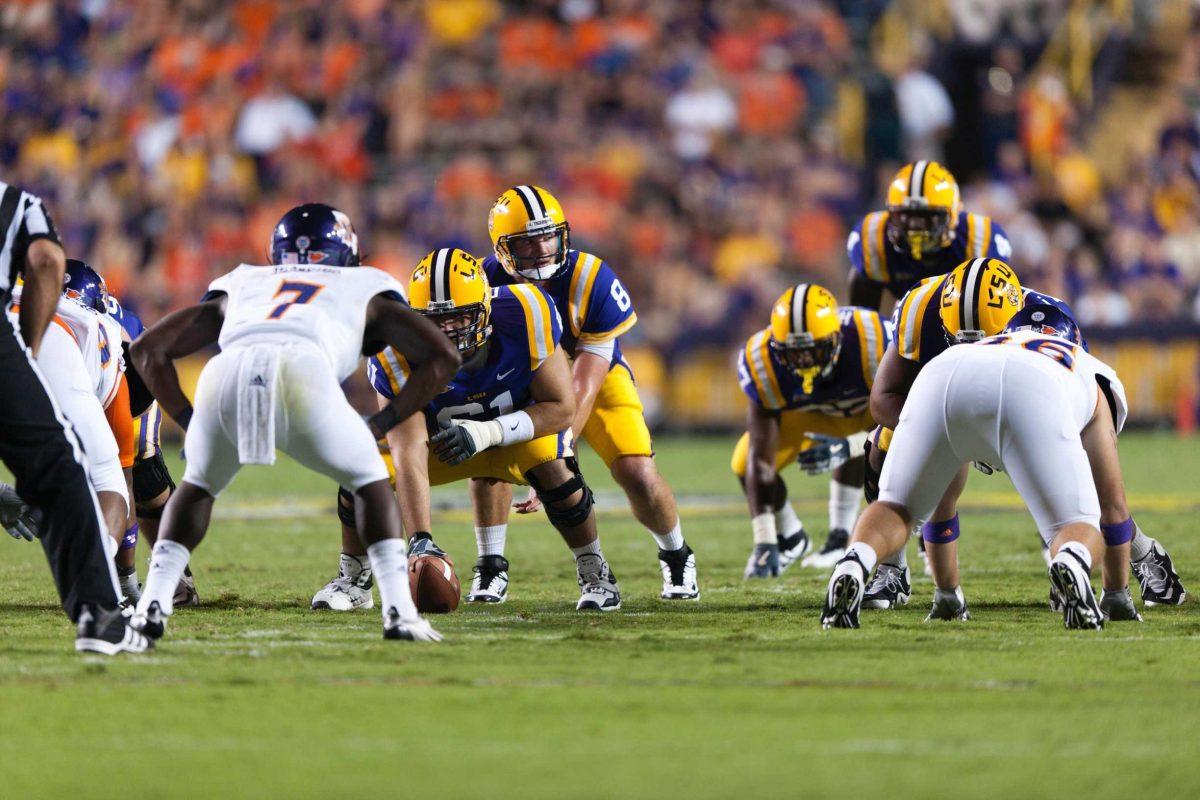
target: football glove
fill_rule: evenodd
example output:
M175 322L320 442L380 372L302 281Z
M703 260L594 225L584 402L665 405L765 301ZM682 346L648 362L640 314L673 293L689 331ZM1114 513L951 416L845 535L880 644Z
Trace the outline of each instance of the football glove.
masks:
M840 466L850 458L850 443L847 439L829 436L817 433L805 433L806 437L814 442L814 445L800 452L797 462L802 470L808 474L815 475L827 472Z
M502 425L495 421L480 422L466 419L454 419L440 423L444 429L431 438L430 445L439 459L452 466L462 462L482 451L501 443L503 435Z
M24 503L11 485L4 483L0 483L0 525L15 539L24 539L31 542L38 537L40 531L41 513Z

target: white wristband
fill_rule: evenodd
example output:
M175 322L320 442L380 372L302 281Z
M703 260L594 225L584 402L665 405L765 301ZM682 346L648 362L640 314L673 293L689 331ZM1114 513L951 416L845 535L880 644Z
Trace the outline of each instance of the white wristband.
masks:
M869 432L865 432L856 433L846 437L849 447L849 458L854 458L864 454L865 444L869 438Z
M777 544L777 528L774 513L770 512L766 512L752 517L751 523L754 542L756 544Z
M500 445L502 446L529 441L534 438L534 424L527 411L521 410L497 417L495 421L501 425L501 436Z

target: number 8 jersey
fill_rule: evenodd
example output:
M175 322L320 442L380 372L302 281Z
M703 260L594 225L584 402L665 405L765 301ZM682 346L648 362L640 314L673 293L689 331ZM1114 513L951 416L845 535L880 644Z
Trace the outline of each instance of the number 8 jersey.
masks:
M266 342L289 343L299 340L311 343L327 358L339 383L356 370L362 353L367 306L374 296L382 294L405 300L404 288L384 271L367 266L349 267L292 264L261 266L244 264L212 282L204 299L223 293L228 296L219 344L223 350L237 345Z
M481 364L471 369L460 369L445 390L425 409L428 431L435 432L441 423L453 418L485 421L524 407L533 403L530 391L534 373L558 346L563 333L561 318L545 292L529 283L498 287L492 290L491 324L492 332L487 341L487 353ZM376 391L389 400L402 388L410 373L410 366L404 358L389 347L369 360L368 375Z

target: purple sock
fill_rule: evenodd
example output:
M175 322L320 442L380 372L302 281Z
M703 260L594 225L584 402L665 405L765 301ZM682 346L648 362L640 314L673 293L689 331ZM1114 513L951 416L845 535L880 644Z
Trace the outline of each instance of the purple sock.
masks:
M960 535L960 528L959 517L957 513L949 520L938 522L926 522L922 527L922 540L934 544L943 544L952 542L958 539Z
M1136 525L1132 517L1122 522L1116 524L1100 526L1106 545L1111 546L1116 546L1130 542L1134 537L1136 530Z

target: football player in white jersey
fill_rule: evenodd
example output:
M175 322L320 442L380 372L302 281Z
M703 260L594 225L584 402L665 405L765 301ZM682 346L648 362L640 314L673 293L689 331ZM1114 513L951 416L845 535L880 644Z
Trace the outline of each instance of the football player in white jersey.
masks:
M1047 324L1027 325L1019 319L1006 332L969 345L949 348L931 360L915 379L901 415L880 478L879 498L861 515L845 557L838 563L830 579L821 619L824 627L857 627L866 580L879 557L886 557L903 547L912 525L927 520L964 463L978 461L1001 466L1028 507L1053 556L1048 570L1052 588L1062 601L1066 628L1101 629L1105 620L1090 581L1091 567L1105 556L1105 541L1100 530L1100 502L1081 435L1092 425L1123 427L1127 409L1123 386L1113 370ZM1055 311L1043 308L1043 319Z
M59 300L36 360L64 414L71 422L88 457L91 482L98 498L111 543L110 557L116 557L118 543L126 529L130 506L127 468L131 467L134 447L128 388L124 376L121 327L79 289L92 271L82 261L68 259L64 290ZM120 586L129 598L136 599L136 578L134 574L132 588L123 580ZM14 304L10 313L15 317L19 309L21 290L20 285L14 289ZM39 521L31 519L28 526L36 533Z
M406 547L386 471L375 440L432 400L457 370L461 360L449 339L431 322L408 308L401 285L386 273L359 264L358 240L346 214L321 204L307 204L286 213L273 232L270 266L243 265L213 282L202 303L170 315L142 335L130 349L139 372L163 409L186 429L187 466L179 488L167 503L144 591L130 625L155 639L162 637L176 587L192 551L205 536L215 498L229 484L243 463L274 463L276 446L305 466L334 480L354 493L356 518L382 598L385 639L436 641L442 637L416 612L409 590ZM389 405L365 423L345 398L339 384L358 368L360 357L380 351L390 345L414 366L408 381ZM222 351L204 366L192 408L180 387L172 361L217 342Z

